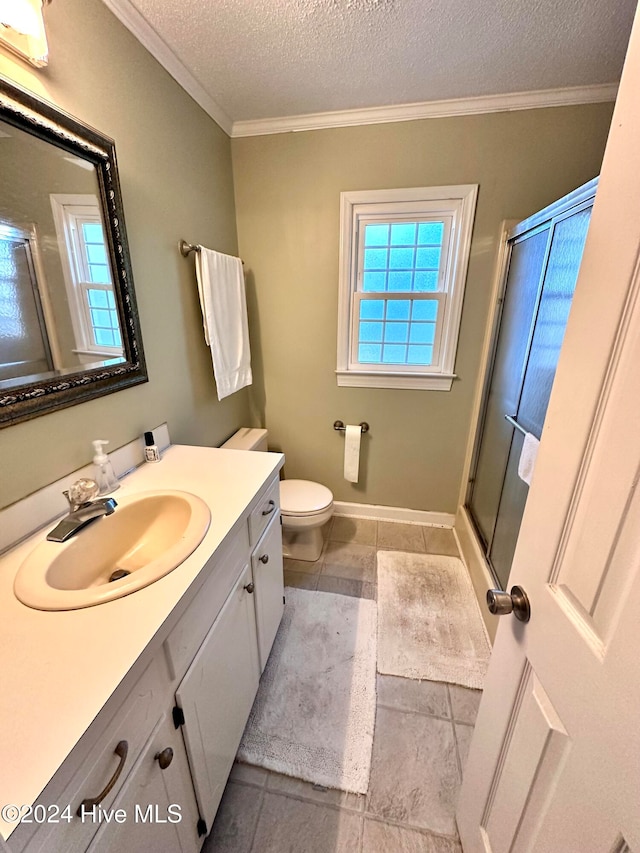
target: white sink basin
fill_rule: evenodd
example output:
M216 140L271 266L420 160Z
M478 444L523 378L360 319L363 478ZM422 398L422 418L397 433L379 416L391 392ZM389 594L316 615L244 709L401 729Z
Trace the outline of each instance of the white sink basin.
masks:
M64 544L44 540L26 557L14 580L14 593L19 600L30 607L41 610L69 610L90 607L127 595L153 583L173 570L193 552L205 536L211 520L210 510L204 501L192 494L180 491L138 493L121 499L116 495L118 506L113 514L99 518L77 533ZM110 580L114 573L127 573L118 580Z

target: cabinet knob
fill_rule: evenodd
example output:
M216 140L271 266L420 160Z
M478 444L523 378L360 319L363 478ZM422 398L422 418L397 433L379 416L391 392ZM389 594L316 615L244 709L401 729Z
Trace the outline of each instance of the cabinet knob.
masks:
M168 768L172 762L174 754L172 748L168 747L163 750L155 754L154 759L157 760L161 769L164 770Z
M254 584L255 583L251 582L243 586L243 588L249 593L252 594L254 591Z
M264 564L267 564L269 561L269 555L267 554L265 554L259 557L259 561Z

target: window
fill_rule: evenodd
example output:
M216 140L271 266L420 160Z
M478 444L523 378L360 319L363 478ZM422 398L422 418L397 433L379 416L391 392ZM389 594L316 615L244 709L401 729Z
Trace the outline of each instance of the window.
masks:
M337 385L345 386L447 390L451 388L477 193L477 185L341 193L341 230Z
M96 196L52 194L51 200L76 344L75 352L82 356L112 358L116 362L122 360L123 350L118 314L98 202Z

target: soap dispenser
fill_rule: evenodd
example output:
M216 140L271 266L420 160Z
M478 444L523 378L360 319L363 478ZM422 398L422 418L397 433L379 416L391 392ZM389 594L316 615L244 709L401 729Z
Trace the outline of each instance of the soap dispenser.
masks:
M109 443L107 440L95 440L92 442L95 452L93 460L93 477L99 488L98 495L102 496L117 490L120 486L117 479L111 462L103 450L103 446Z

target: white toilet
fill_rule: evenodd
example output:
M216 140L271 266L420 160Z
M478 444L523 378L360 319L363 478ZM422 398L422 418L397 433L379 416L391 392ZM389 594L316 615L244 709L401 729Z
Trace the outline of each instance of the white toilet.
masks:
M280 498L283 529L283 553L286 558L315 562L321 555L323 544L322 527L331 517L333 510L333 494L327 487L312 481L292 479L280 481ZM268 433L266 429L242 428L220 447L226 449L268 451L267 438Z

